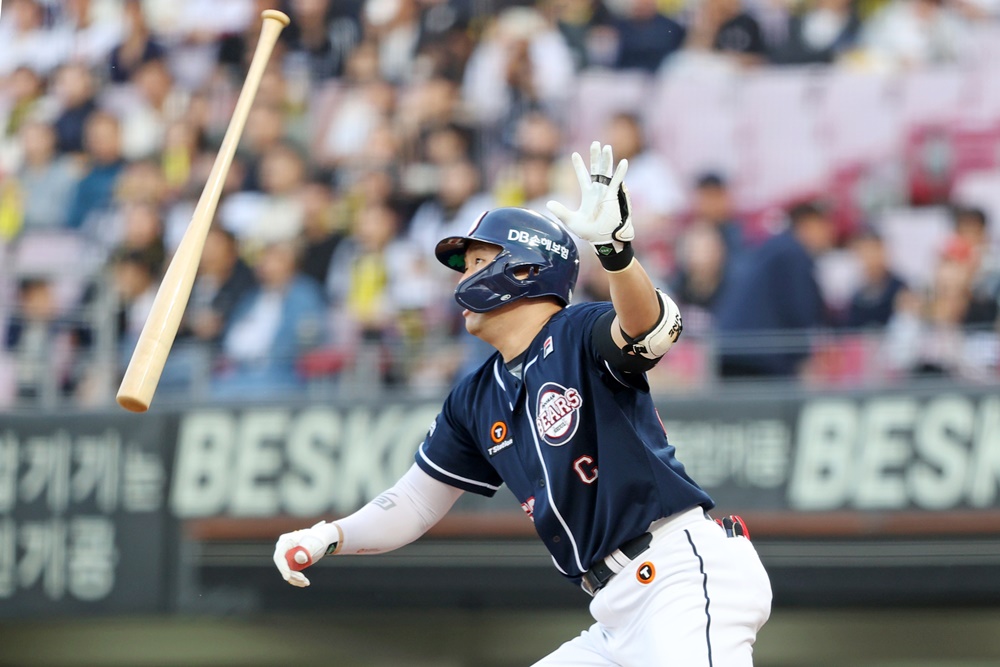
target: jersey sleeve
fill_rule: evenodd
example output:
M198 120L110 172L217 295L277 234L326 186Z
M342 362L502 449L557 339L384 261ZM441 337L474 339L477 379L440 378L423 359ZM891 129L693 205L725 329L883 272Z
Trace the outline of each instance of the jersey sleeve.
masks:
M493 496L502 484L503 480L477 447L468 430L456 417L454 406L457 392L452 392L447 399L415 456L416 463L427 474L441 482L463 490L489 497Z

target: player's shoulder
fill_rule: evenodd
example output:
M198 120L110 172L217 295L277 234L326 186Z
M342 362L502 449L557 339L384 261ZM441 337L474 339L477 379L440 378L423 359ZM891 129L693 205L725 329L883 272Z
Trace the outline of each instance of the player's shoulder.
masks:
M461 401L467 397L472 396L480 392L484 384L491 383L494 374L494 370L500 356L500 352L494 352L485 359L482 364L472 371L459 378L455 381L449 394L449 399Z
M561 310L550 320L550 324L577 330L584 330L588 321L591 325L601 316L613 308L612 304L607 301L598 301L573 304Z

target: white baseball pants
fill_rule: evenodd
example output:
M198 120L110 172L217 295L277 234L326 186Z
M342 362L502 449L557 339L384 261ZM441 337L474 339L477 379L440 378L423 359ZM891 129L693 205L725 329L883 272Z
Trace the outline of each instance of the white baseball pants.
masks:
M758 631L770 615L771 591L769 579L751 542L743 537L729 537L719 525L705 517L700 507L654 523L652 545L612 578L594 597L589 609L597 623L540 661L534 667L751 667L752 649Z

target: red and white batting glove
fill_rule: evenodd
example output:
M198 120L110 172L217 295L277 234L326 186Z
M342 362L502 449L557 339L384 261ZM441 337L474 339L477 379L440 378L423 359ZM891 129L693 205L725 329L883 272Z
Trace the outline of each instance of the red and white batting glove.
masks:
M589 171L579 153L573 153L572 161L581 189L581 202L578 210L572 211L559 202L549 201L546 206L575 235L592 244L605 269L613 271L621 270L629 265L633 256L631 245L635 233L631 217L631 203L623 181L628 168L628 160L621 160L615 169L612 147L596 141L590 147L590 168Z
M276 542L273 560L284 579L289 583L298 587L306 587L311 584L301 571L313 564L325 555L335 551L339 541L339 527L322 521L309 528L295 531L281 535Z

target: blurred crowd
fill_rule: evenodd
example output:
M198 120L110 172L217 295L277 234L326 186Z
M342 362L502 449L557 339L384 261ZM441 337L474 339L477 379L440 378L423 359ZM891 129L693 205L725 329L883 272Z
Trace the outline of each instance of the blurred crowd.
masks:
M265 0L6 0L0 24L0 405L31 404L49 396L91 405L109 400L149 311L162 273L186 228L218 149L258 37L262 9L281 8L292 17L268 66L223 192L186 314L159 391L179 396L266 397L337 386L437 391L484 357L484 348L465 334L452 295L454 275L436 265L432 250L439 237L464 232L480 212L516 204L546 213L546 199L576 203L568 152L585 148L571 132L576 114L596 100L581 99L576 84L589 71L659 76L811 66L898 72L969 63L972 31L999 20L1000 0ZM839 377L854 362L858 378L873 359L885 373L994 378L1000 269L987 208L956 204L947 188L906 204L933 205L948 217L923 285L911 285L892 269L890 240L862 214L845 226L825 192L780 203L781 215L763 222L743 208L724 169L682 173L648 140L647 113L622 108L602 119L598 137L631 163L627 181L634 202L640 259L682 305L690 348L660 370L662 383L689 386L719 377ZM577 300L607 298L606 283L586 248ZM864 332L877 331L877 350L857 358L852 351ZM838 348L815 333L841 329Z

